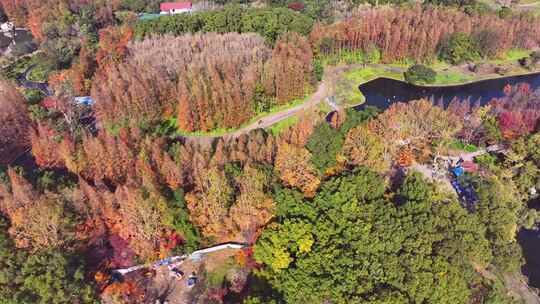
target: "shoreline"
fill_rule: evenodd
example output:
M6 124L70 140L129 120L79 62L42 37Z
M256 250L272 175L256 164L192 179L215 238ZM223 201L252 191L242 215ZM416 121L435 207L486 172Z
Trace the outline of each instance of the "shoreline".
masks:
M502 75L503 74L485 74L481 76L476 77L473 79L467 81L452 83L440 83L420 84L410 83L402 79L391 77L378 77L359 83L359 86L379 78L389 78L398 81L400 81L419 88L447 87L454 87L467 85L476 84L480 82L499 79L511 77L528 76L538 74L540 74L540 68L533 71L522 73L510 73Z

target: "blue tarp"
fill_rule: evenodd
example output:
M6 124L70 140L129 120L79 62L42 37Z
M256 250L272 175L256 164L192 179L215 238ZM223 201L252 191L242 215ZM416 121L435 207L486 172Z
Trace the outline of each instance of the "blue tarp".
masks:
M459 166L457 167L452 170L453 174L457 177L461 176L464 172L464 171L463 167Z
M467 210L474 213L476 201L478 201L478 197L475 192L473 186L466 186L460 183L456 178L450 181L453 188L454 188L461 202ZM464 173L462 167L459 167L453 170L456 177ZM458 170L458 173L454 172L458 168L461 168L462 170Z
M74 99L76 104L91 105L95 104L94 103L94 100L89 96L82 96L80 97L75 97Z

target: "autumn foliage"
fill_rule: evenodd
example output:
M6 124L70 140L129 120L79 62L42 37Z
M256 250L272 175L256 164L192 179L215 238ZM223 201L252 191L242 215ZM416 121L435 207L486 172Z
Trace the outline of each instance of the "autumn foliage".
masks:
M27 115L26 101L23 95L18 92L14 85L7 81L0 80L0 108L2 109L0 112L0 164L13 160L12 158L17 156L29 146L29 141L28 130L30 126L30 121Z
M286 33L277 42L270 60L267 64L267 69L264 82L266 91L272 95L276 96L278 103L285 103L293 99L301 97L310 90L313 82L313 70L312 63L313 57L310 45L305 38L296 33Z
M381 59L385 62L392 62L397 60L412 59L421 62L435 58L440 44L445 39L452 33L461 32L470 35L478 35L489 30L491 39L495 42L496 46L489 46L490 50L494 48L501 52L515 47L528 48L539 46L540 40L540 19L534 18L524 15L518 15L503 19L492 13L471 16L461 11L442 8L416 6L412 8L395 7L364 9L357 12L350 18L328 25L319 24L314 27L310 39L312 44L322 53L334 53L343 50L358 50L369 51L374 47L381 51Z
M97 63L102 67L114 63L118 63L126 56L127 50L127 46L133 35L133 30L129 26L125 26L116 27L110 26L100 30L99 33L99 48L96 57Z
M540 98L540 92L531 90L528 84L525 83L514 86L509 86L505 87L505 96L492 100L490 104L491 110L497 118L503 136L508 139L512 139L524 135L529 134L537 129L538 120L540 117L540 107L538 101Z
M287 34L278 42L274 51L269 49L262 38L254 34L219 34L211 33L176 37L170 36L154 37L131 43L127 51L129 55L125 62L101 69L96 78L92 92L93 99L100 100L96 107L97 116L105 126L129 125L138 127L153 125L163 119L175 119L179 128L184 131L207 131L218 128L231 128L240 126L255 114L254 100L255 86L264 83L266 93L275 98L280 104L301 96L312 87L313 82L311 61L312 57L309 45L305 39L297 34Z

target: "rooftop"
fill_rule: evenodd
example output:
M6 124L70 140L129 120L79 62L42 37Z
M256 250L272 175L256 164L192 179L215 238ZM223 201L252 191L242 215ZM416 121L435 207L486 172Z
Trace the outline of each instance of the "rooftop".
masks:
M160 4L160 10L163 11L175 10L182 9L191 9L192 5L192 3L190 2L165 2Z

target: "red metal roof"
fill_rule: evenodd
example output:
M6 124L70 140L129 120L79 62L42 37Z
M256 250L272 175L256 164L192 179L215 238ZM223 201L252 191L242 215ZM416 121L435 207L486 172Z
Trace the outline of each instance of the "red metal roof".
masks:
M175 10L182 9L191 9L192 5L192 3L190 2L165 2L160 4L160 10L163 11Z
M55 108L57 105L57 100L55 98L51 97L45 97L41 102L41 106L42 106L49 109L51 108Z

